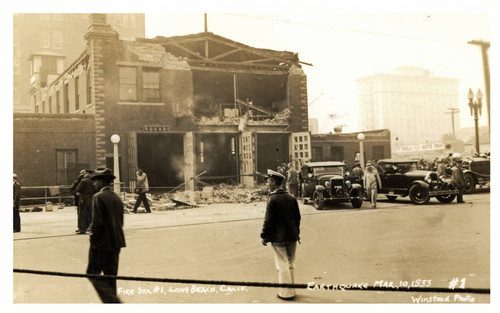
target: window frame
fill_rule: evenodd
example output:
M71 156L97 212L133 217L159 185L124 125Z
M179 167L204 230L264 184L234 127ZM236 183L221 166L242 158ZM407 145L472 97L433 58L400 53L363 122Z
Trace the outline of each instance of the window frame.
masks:
M50 33L46 32L40 32L39 40L40 42L40 48L45 49L50 49L51 47L51 38ZM46 45L43 44L46 43Z
M66 158L66 154L70 153L74 153L74 165L72 169L75 170L78 163L78 149L55 149L56 175L56 181L57 185L69 185L74 177L74 173L68 173L71 168L67 166L72 162L67 162ZM60 168L59 159L59 153L64 153L63 157L65 161L62 168ZM60 171L63 171L63 177L61 182Z
M55 49L63 49L63 33L59 31L53 31L52 34L52 48ZM58 40L55 39L57 38Z
M130 66L119 66L118 73L119 97L119 101L130 101L137 102L139 98L138 91L138 67ZM123 94L124 90L122 87L128 87L127 91L133 91L133 96L128 96ZM128 77L124 74L132 74L130 73L125 73L126 70L134 70L134 74ZM124 71L122 76L122 70Z

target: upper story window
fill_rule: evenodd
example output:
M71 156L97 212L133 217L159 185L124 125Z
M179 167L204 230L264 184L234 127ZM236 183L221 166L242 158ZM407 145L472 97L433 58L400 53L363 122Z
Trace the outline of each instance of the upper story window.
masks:
M160 103L160 68L156 67L145 67L137 66L139 67L127 66L119 66L119 72L120 92L119 90L120 97L119 101L134 101L148 103Z
M50 18L50 14L40 14L40 20L49 20Z
M120 100L126 100L137 101L137 69L134 67L119 67L119 86L120 84L119 96Z
M156 102L160 101L160 74L158 69L154 68L143 68L143 101Z
M41 32L40 35L40 48L50 48L50 34L47 32Z
M62 49L63 47L63 37L62 33L58 31L54 31L52 34L52 47L55 49Z
M52 13L52 19L54 20L61 21L63 19L62 14L58 13L54 13L53 15Z

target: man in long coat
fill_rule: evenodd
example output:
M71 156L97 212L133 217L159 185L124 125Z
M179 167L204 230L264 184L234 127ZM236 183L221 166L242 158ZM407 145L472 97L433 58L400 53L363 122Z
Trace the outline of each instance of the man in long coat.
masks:
M106 169L97 170L91 177L98 192L93 196L92 205L92 218L90 239L89 260L87 270L87 274L99 274L102 272L106 275L112 275L116 276L118 271L119 257L121 248L126 246L123 230L123 205L122 201L118 195L114 193L110 185L115 178L111 170L106 168ZM90 280L103 303L120 303L116 290L116 279L97 279L91 278Z
M20 232L21 230L21 224L19 210L19 206L21 194L21 186L17 179L17 174L14 173L13 176L13 232Z
M89 170L85 170L84 176L79 184L76 189L76 195L78 196L79 202L77 210L78 210L78 227L77 234L85 234L91 222L92 208L92 198L96 191L93 182L90 178L93 172L94 171Z
M301 217L297 201L294 197L281 188L282 183L285 178L282 174L268 169L267 183L270 194L268 198L264 222L263 225L261 235L263 245L267 245L271 241L274 252L276 267L279 273L279 283L283 283L294 284L294 276L296 244L300 239L300 223ZM286 300L294 300L296 291L292 288L280 288L277 296L281 299Z

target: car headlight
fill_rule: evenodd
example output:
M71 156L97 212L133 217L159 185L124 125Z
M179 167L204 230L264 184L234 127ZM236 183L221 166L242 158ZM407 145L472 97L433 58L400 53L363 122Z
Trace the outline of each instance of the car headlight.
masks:
M346 186L349 190L352 186L352 184L348 179L345 183Z
M325 187L329 189L331 184L329 184L331 183L327 181L325 184Z

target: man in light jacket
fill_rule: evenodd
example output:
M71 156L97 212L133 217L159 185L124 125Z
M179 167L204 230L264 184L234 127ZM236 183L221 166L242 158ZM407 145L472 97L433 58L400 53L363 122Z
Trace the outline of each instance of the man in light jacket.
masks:
M149 185L147 176L145 172L140 168L139 169L136 174L137 181L136 188L140 188L139 195L133 209L132 213L137 213L137 209L139 206L142 201L143 203L147 213L151 213L151 212L148 200L145 193L149 192Z

